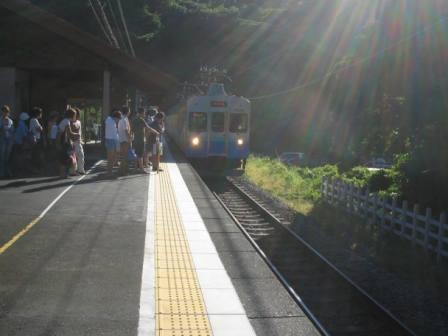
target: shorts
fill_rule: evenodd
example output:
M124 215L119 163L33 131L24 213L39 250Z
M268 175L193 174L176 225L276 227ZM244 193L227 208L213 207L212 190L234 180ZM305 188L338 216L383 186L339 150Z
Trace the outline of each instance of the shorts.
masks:
M116 152L119 148L119 145L118 140L114 139L105 139L105 146L108 151L115 150Z

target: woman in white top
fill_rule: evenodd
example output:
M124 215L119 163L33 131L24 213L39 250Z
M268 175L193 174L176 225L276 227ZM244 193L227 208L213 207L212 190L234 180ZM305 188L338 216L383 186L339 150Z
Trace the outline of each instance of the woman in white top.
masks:
M29 130L33 135L36 141L32 148L31 155L32 165L33 165L32 169L39 172L42 168L43 152L43 147L42 136L43 128L38 120L42 118L42 109L38 107L34 107L31 113L31 117L29 125Z
M76 119L71 122L70 126L72 131L75 135L72 136L72 139L74 147L77 164L77 173L83 175L85 174L84 163L85 159L84 154L82 143L82 133L81 135L82 130L80 118L81 118L81 112L79 108L75 108L76 114Z
M76 159L74 156L74 148L73 143L71 139L76 134L71 131L70 123L76 121L76 111L72 108L68 108L65 114L65 118L59 123L59 130L56 142L58 149L58 158L60 169L60 178L68 178L68 171L76 171Z
M131 133L130 124L128 118L130 111L128 107L123 107L121 113L122 111L122 117L118 123L118 132L120 148L121 163L120 164L120 175L128 175L128 154L131 137Z
M117 160L117 152L119 149L119 140L117 124L121 117L121 112L117 109L113 109L109 117L106 118L105 123L105 144L107 152L107 162L108 160L107 167L108 175L111 176L112 174L112 169Z

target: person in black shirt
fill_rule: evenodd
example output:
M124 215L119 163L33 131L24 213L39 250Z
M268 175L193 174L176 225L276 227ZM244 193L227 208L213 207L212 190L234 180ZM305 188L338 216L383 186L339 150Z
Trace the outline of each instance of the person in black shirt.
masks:
M137 117L133 120L132 124L133 142L133 147L137 156L137 161L138 169L143 173L147 173L144 169L143 162L143 158L145 146L145 132L149 132L156 136L160 133L148 125L144 119L144 110L139 110Z
M159 171L159 167L162 145L162 141L161 136L164 131L164 118L165 116L163 112L158 112L155 116L153 121L150 126L160 134L154 135L156 134L150 134L148 146L149 144L149 150L152 151L152 159L153 171Z

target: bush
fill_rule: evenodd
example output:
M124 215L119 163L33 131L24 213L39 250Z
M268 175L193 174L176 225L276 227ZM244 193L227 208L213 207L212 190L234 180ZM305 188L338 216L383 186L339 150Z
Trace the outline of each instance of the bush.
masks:
M347 172L342 175L342 179L346 182L353 184L358 187L362 188L368 186L371 178L374 173L369 170L368 168L359 166L353 168Z
M330 165L314 168L304 168L284 165L279 160L266 157L261 157L253 155L249 158L245 176L250 180L266 190L288 202L298 202L303 201L316 202L320 197L321 184L323 176L336 177L339 175L337 166Z
M328 165L312 168L286 166L276 159L265 157L260 157L253 155L249 158L245 176L250 180L269 192L283 200L294 208L299 209L301 203L313 204L321 198L321 187L323 177L338 178L362 188L368 188L372 192L377 192L386 197L393 195L407 200L411 203L418 203L423 207L432 207L435 212L446 209L448 197L448 179L444 173L437 170L424 170L421 161L409 154L401 154L394 157L394 166L390 169L371 171L364 167L355 167L341 175L336 165Z

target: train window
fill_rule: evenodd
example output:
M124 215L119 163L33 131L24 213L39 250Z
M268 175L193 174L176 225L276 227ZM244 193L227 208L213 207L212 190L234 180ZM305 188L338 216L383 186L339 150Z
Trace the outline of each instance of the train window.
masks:
M241 132L246 132L248 128L248 115L245 113L232 113L234 114L230 114L230 122L229 131L232 132L236 133Z
M207 129L207 113L203 112L191 112L189 116L189 127L190 131L195 132L205 132Z
M224 132L225 114L222 112L214 112L213 114L212 112L211 125L211 130L214 132Z

